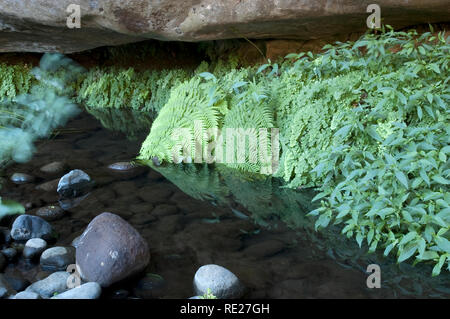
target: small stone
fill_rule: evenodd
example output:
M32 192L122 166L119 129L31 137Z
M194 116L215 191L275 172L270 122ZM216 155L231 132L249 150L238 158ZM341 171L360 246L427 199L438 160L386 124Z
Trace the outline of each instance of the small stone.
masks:
M56 295L51 298L52 299L98 299L100 296L102 291L101 287L98 283L94 282L89 282L79 286L62 293Z
M59 178L48 182L46 182L37 186L36 187L35 189L40 191L51 192L56 192L57 190L58 184L60 180Z
M41 256L40 261L41 268L44 270L55 271L62 271L67 269L70 264L75 264L75 247L53 247L44 251Z
M24 291L17 293L14 298L15 299L41 299L40 295L34 292L28 291Z
M136 177L146 172L147 168L142 166L137 165L131 162L118 162L112 164L108 166L108 168L111 172L120 177L126 179L128 179Z
M31 260L40 256L42 252L46 249L47 245L46 241L40 238L34 238L27 241L24 248L23 253L24 258Z
M65 164L62 162L56 161L51 163L50 163L40 168L40 170L44 173L53 175L60 174L63 172L65 168Z
M67 281L70 275L67 271L60 271L53 273L44 279L43 279L34 283L28 287L25 291L29 291L34 292L38 294L43 298L49 298L54 297L55 293L59 294L68 290Z
M16 184L20 184L31 183L35 181L35 178L32 176L28 174L22 173L14 173L10 178L12 182Z
M91 179L88 174L81 170L77 169L71 171L67 174L63 176L60 180L58 184L57 191L61 197L66 198L73 198L81 196L87 193L91 190L93 185Z
M0 299L1 299L7 296L7 292L8 292L6 288L2 287L0 287Z
M52 231L52 227L48 222L41 218L37 216L26 215L22 215L17 217L12 226L11 235L14 240L27 240L33 238L42 238L46 240L51 238Z
M150 255L147 243L143 237L129 224L125 220L118 216L110 213L102 213L91 221L82 235L76 249L76 261L80 271L81 277L87 281L97 282L103 287L107 287L114 283L131 276L143 270L148 264L150 259Z
M236 299L242 297L244 290L244 288L235 274L223 267L218 265L211 264L205 265L199 268L196 273L194 279L194 291L196 295L203 296L210 289L212 294L219 299Z
M12 262L14 260L18 253L16 249L11 247L4 249L1 252L1 254L3 254L7 260L7 261Z
M47 221L54 221L59 219L63 217L64 215L64 211L61 207L50 205L52 206L43 207L37 210L36 215L46 220Z
M161 204L157 206L152 210L152 214L156 216L160 216L171 215L178 213L178 208L174 205L165 204Z

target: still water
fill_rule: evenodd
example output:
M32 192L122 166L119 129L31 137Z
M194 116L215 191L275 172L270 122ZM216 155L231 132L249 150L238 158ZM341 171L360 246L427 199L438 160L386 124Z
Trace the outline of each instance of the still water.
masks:
M393 259L367 253L367 247L359 248L354 241L341 235L339 227L331 227L319 232L314 231L314 218L305 216L313 207L311 200L314 195L314 190L296 190L285 188L280 180L257 176L242 175L236 171L219 166L174 165L170 166L148 167L124 173L112 172L107 166L113 163L134 160L150 126L151 120L142 114L107 110L90 114L85 112L70 122L49 140L37 142L37 151L30 163L12 165L3 173L7 178L15 172L29 173L39 178L32 184L16 185L8 181L0 191L0 195L19 201L27 206L27 214L35 214L38 208L50 205L65 205L66 212L63 218L52 223L58 234L56 245L67 246L79 235L94 217L105 211L117 214L134 226L148 242L151 254L151 261L145 272L149 275L164 278L165 284L162 288L144 284L137 278L120 283L106 290L102 297L108 298L119 296L118 291L127 291L128 298L187 298L193 296L192 279L199 266L212 263L222 265L236 274L247 287L246 298L450 298L450 275L444 271L439 277L431 278L431 267L425 265L397 264ZM67 170L82 169L96 181L95 188L88 196L72 203L60 203L56 192L51 185L45 190L36 186L60 178L43 175L39 168L54 161L64 161ZM19 274L31 282L41 279L47 275L38 265L28 264L19 260L4 271ZM366 282L368 275L365 270L371 263L381 266L381 289L368 289Z

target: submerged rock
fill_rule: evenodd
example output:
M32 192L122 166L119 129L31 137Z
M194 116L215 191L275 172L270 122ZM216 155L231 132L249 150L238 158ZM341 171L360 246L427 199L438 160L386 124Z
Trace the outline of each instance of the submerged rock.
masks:
M102 291L101 287L98 283L94 282L89 282L76 287L71 289L67 291L60 294L55 295L50 299L98 299L100 296Z
M60 174L65 170L65 164L62 162L56 161L51 163L50 163L40 168L40 172L41 171L44 173L53 175Z
M90 176L83 171L78 169L76 169L71 171L60 179L58 184L57 191L61 197L66 198L73 198L81 196L89 192L92 188L93 184L91 180Z
M52 206L49 206L43 207L37 210L36 215L48 221L52 221L57 220L63 217L64 213L64 211L61 207L50 205Z
M97 282L103 287L107 287L114 283L133 275L143 270L149 262L150 255L147 243L137 231L121 217L111 213L103 213L91 221L80 238L76 250L76 262L79 267L82 278L88 281Z
M9 262L12 262L14 260L18 253L16 249L12 247L8 247L10 248L6 248L2 250L1 251L1 252Z
M194 279L194 291L196 295L201 296L205 294L210 289L212 294L219 299L233 299L242 297L244 291L244 287L236 276L232 272L221 266L212 264L206 265L199 268L196 273Z
M28 174L22 173L14 173L11 177L11 181L16 184L20 184L31 183L35 181L35 177L32 176Z
M36 190L48 192L56 192L57 190L58 184L60 179L59 178L48 182L43 183L37 186L36 185Z
M123 179L130 179L138 176L146 172L147 168L143 166L141 166L131 162L118 162L110 165L108 167L111 173Z
M51 238L52 231L52 227L48 222L41 218L36 216L26 215L22 215L17 217L12 226L11 235L14 240L28 240L32 238L41 238L47 240Z

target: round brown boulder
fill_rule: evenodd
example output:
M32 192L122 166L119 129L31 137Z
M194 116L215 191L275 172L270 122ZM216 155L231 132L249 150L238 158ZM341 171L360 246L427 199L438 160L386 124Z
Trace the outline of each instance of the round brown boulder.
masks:
M81 277L86 281L99 283L103 287L107 287L114 283L133 275L143 270L149 263L150 255L147 243L144 239L133 227L120 217L111 213L103 213L91 221L84 232L80 237L76 250L76 262L79 267Z

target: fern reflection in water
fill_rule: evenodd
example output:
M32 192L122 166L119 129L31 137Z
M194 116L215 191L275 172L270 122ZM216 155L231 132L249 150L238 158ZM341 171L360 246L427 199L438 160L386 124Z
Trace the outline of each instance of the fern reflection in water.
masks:
M34 153L34 140L49 136L55 128L66 123L68 119L76 115L80 111L68 95L73 91L70 86L84 70L67 58L59 54L45 54L42 58L38 67L31 70L27 67L21 68L1 65L3 81L0 98L0 153L0 169L4 167L10 160L21 163L29 161ZM24 212L23 207L11 201L0 198L0 219L5 215ZM30 74L36 76L34 81Z
M318 206L310 201L317 193L312 189L295 190L287 187L282 180L258 174L239 172L224 165L174 164L155 166L151 161L147 164L160 173L184 192L194 198L210 202L216 205L232 208L239 204L245 208L254 222L263 228L275 228L283 224L296 231L300 242L308 246L310 255L301 257L322 259L325 253L343 267L358 269L365 274L368 264L377 264L381 266L382 272L382 288L393 291L397 296L418 296L425 295L448 298L450 291L448 284L450 273L443 273L437 277L430 277L431 266L423 264L413 266L405 263L397 264L393 257L385 257L382 252L367 254L368 246L364 244L362 249L354 242L348 240L341 233L341 229L336 225L325 228L318 233L315 229L315 220L311 217L306 216L307 212Z

